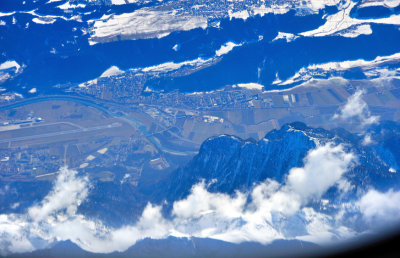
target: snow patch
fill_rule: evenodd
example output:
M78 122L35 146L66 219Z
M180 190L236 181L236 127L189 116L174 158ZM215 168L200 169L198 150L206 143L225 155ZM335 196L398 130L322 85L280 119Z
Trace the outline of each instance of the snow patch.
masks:
M264 6L266 5L257 6L253 7L252 10L253 15L258 15L262 17L266 14L272 13L275 14L284 14L290 11L291 10L291 6L287 4L282 4L284 5L271 5L270 7Z
M233 50L233 48L237 47L238 46L242 46L242 44L237 44L233 42L226 42L225 44L220 47L220 49L219 49L215 52L216 56L221 56L228 53Z
M284 81L279 80L275 80L272 84L281 85L289 85L295 83L307 81L317 78L323 78L328 76L341 75L341 72L354 68L359 68L363 71L366 76L377 77L389 77L400 76L400 73L395 70L390 71L386 69L382 70L377 68L387 63L400 62L400 53L396 53L389 56L378 56L373 60L369 61L361 59L337 62L331 62L320 64L313 64L302 68L291 77Z
M8 80L11 79L21 73L22 73L23 69L16 61L12 60L8 60L3 63L0 64L0 84L3 83Z
M0 95L0 102L5 102L14 101L18 99L22 99L23 97L23 95L19 93L13 92L7 92ZM1 78L0 81L1 83Z
M260 91L262 90L264 86L260 84L256 83L239 83L241 84L237 84L233 86L234 88L237 87L243 88L251 90L260 90Z
M112 66L109 68L100 75L100 78L105 77L109 77L119 75L124 73L125 72L121 70L116 66Z
M95 159L96 157L92 155L90 155L86 157L87 162L88 161L91 161Z
M14 13L15 15L15 11L11 12L3 13L5 12L0 12L0 17L9 16L13 15Z
M368 134L364 136L362 143L362 145L366 146L371 144L374 143L370 134Z
M56 19L49 17L48 18L44 17L40 17L38 18L36 17L32 19L32 21L38 24L53 24L56 20Z
M7 69L14 68L16 69L16 73L18 73L18 71L19 71L21 67L17 62L13 60L10 60L5 62L1 64L0 65L0 70L5 70Z
M83 163L78 167L82 169L87 167L89 164L90 163Z
M278 35L271 41L275 41L281 39L285 39L288 43L295 40L296 39L300 37L290 33L278 32Z
M340 8L343 8L336 13L328 16L327 15L325 24L314 30L308 31L299 34L306 37L322 37L330 35L335 35L353 38L363 34L370 34L370 27L362 26L359 27L358 25L379 24L385 24L400 25L400 15L392 15L386 18L366 19L359 20L355 18L351 18L350 15L351 10L355 7L356 4L357 3L349 0ZM352 32L348 32L349 28ZM356 29L350 29L355 27Z
M361 8L375 6L383 6L389 8L394 8L400 5L400 0L381 0L377 1L364 1L357 7Z
M111 0L111 3L114 5L123 5L127 4L136 3L140 1L138 0Z
M68 1L61 5L57 7L60 9L65 10L66 10L78 8L84 8L87 6L84 4L72 4Z
M87 21L92 25L91 31L92 31L89 41L91 45L102 42L117 40L120 35L122 39L162 38L175 31L187 31L197 28L201 28L205 29L208 25L206 17L194 16L187 15L177 16L175 11L159 11L143 8L131 13L125 13L118 15L105 15L99 19Z
M355 26L344 31L341 31L334 35L339 35L343 37L351 38L355 38L361 35L370 35L373 33L370 25L368 24L362 24L364 25Z
M230 20L234 19L232 18L247 20L250 16L247 10L238 11L236 12L232 12L232 10L229 10L228 13Z
M106 147L104 148L103 148L97 151L99 154L105 154L107 152L108 148Z
M178 51L180 47L178 44L176 44L171 48L175 51Z
M195 66L203 64L210 61L210 59L205 60L201 58L197 58L197 59L189 61L185 61L180 63L168 62L161 64L144 68L140 69L143 72L166 72L176 70L181 68L185 66Z
M204 118L204 122L209 123L218 122L223 123L224 121L224 119L219 117L208 115L204 115L203 118Z
M33 94L37 93L37 89L35 88L33 88L29 90L29 93Z

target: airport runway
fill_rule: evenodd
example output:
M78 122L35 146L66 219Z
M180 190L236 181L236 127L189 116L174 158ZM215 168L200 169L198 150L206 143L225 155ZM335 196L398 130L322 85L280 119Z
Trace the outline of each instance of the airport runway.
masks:
M76 133L88 132L107 129L119 127L123 124L117 122L112 124L99 126L92 127L86 128L82 128L70 130L42 134L34 135L4 139L0 140L0 143L5 143L19 141L29 140L41 138L57 136Z

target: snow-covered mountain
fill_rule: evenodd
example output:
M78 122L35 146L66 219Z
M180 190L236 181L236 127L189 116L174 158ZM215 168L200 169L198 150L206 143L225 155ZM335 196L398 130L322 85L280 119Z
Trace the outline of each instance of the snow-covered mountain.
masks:
M331 131L318 128L311 128L302 123L297 122L283 126L280 130L274 130L268 133L261 141L257 142L251 139L243 140L233 136L225 135L211 138L205 141L200 149L199 154L186 166L176 171L172 178L173 182L168 191L171 199L178 199L187 195L192 185L204 179L206 184L210 184L208 189L212 191L221 192L232 194L237 190L245 190L250 188L256 183L271 179L283 182L289 171L295 167L302 167L307 153L318 145L323 145L328 143L341 144L346 151L354 153L357 157L357 161L350 171L343 176L353 184L360 188L374 187L383 189L397 185L399 178L397 172L400 162L399 151L397 147L400 139L400 128L398 124L391 122L387 122L371 127L366 134L372 142L365 143L365 136L350 133L342 129L336 129Z

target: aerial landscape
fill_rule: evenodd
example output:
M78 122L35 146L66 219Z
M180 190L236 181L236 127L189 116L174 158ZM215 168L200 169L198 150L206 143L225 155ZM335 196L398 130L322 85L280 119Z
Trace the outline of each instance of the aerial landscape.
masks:
M374 241L390 233L400 233L400 0L394 0L21 0L0 0L0 257L212 257L317 256Z

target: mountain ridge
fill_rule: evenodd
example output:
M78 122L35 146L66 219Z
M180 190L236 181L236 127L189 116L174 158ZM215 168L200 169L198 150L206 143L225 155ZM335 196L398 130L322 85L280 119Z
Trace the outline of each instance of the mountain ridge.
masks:
M290 170L295 167L301 167L305 164L303 160L309 151L320 145L331 143L335 145L342 145L347 152L354 152L357 157L357 164L345 177L356 185L364 185L373 186L378 189L387 189L386 185L390 182L390 178L398 178L397 173L383 172L397 169L400 162L400 156L394 144L400 141L400 124L392 122L383 122L379 125L373 126L366 131L363 135L352 133L340 128L330 130L308 127L305 123L295 122L282 126L279 130L275 129L266 134L264 138L257 142L253 140L243 140L238 137L229 135L223 135L212 137L204 141L200 148L199 153L185 166L177 170L170 176L171 182L167 189L163 188L167 195L167 200L170 201L184 198L190 192L191 186L203 180L211 192L220 192L232 194L237 190L247 191L256 183L262 182L268 178L282 182ZM375 141L367 145L363 143L365 135L370 135Z

